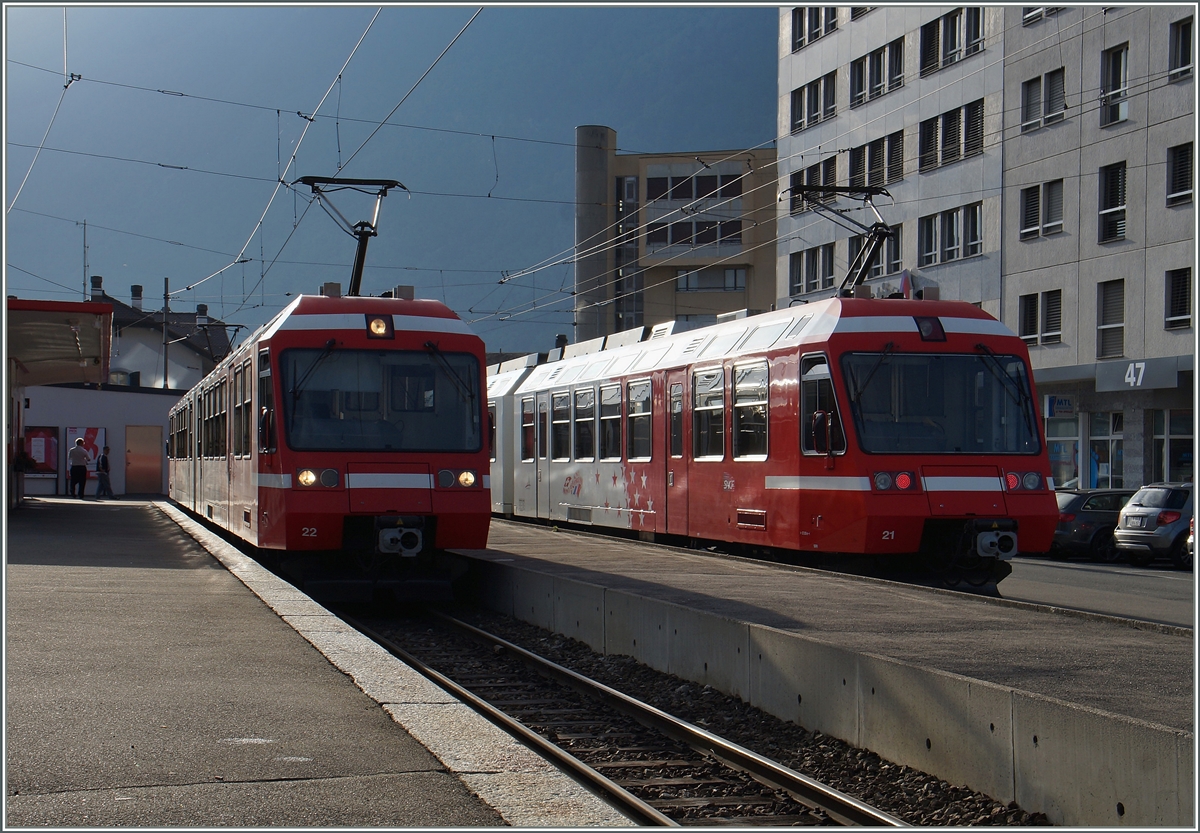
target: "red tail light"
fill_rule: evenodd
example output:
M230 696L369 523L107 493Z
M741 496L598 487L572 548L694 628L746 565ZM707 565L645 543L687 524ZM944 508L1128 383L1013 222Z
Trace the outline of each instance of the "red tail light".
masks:
M1017 473L1009 472L1006 476L1006 486L1010 491L1015 490L1021 485L1021 477Z
M1068 523L1074 521L1077 515L1073 513L1060 513L1059 518L1059 523Z
M1181 518L1181 513L1177 511L1166 510L1159 513L1157 520L1157 525L1165 525L1173 523Z

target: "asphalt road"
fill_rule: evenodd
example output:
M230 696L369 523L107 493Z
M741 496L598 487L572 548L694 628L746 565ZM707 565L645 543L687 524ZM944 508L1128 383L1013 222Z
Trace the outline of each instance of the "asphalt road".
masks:
M1078 561L1062 562L1036 557L1018 557L1013 560L1013 573L999 584L1000 595L1006 599L1043 604L1184 627L1194 627L1196 618L1195 573L1175 570L1169 565L1144 568L1123 564L1097 564Z

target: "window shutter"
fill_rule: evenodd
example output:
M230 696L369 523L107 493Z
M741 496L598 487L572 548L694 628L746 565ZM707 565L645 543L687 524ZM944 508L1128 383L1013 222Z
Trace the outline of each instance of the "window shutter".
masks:
M1168 149L1168 160L1169 178L1167 204L1173 205L1190 202L1193 188L1193 143L1189 143Z
M1062 231L1063 225L1063 180L1057 180L1043 184L1043 206L1042 231L1044 235Z
M984 147L984 100L980 99L966 105L966 123L963 156L970 156L982 152Z
M1037 343L1038 308L1038 296L1034 294L1020 296L1019 303L1019 336L1028 343Z
M1061 342L1061 290L1056 289L1042 293L1044 318L1041 336L1041 342L1044 344Z
M962 123L961 125L962 110L956 109L942 115L941 156L941 164L946 164L955 161L961 157Z
M1099 299L1098 358L1116 357L1123 355L1123 315L1124 311L1123 296L1123 279L1099 283Z
M1042 79L1039 77L1025 82L1022 86L1022 118L1021 131L1026 131L1035 129L1041 126L1042 108Z
M898 131L888 136L888 162L888 172L887 179L889 183L903 179L903 131Z
M919 169L923 171L937 167L938 163L938 132L939 118L935 117L921 123L919 129Z
M1167 280L1167 315L1165 325L1167 329L1187 328L1191 326L1191 268L1169 270L1166 274Z
M1033 186L1021 190L1021 223L1019 233L1021 240L1039 236L1040 232L1040 218L1041 214L1040 197L1040 186Z
M1045 75L1045 119L1046 123L1063 119L1066 108L1065 91L1065 70L1060 68Z
M924 76L940 68L940 20L936 20L922 26L921 34L920 75Z
M849 179L851 187L861 187L866 184L865 175L865 163L866 149L863 145L859 147L852 148L850 152L850 168Z
M885 180L884 139L880 139L869 143L868 148L868 183L873 186L883 185Z

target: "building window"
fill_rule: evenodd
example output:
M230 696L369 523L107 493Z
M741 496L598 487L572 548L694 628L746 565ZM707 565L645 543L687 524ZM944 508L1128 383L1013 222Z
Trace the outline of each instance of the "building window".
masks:
M831 204L835 198L834 194L805 193L802 186L833 186L837 184L836 156L831 156L822 162L792 173L789 180L790 200L790 214L802 213L818 203Z
M1101 126L1105 126L1126 120L1128 113L1128 43L1103 52L1101 68Z
M830 243L790 254L789 261L790 265L789 294L794 295L831 288L834 280L834 244Z
M1192 272L1191 267L1166 271L1166 308L1165 329L1182 329L1191 327L1191 290Z
M1020 191L1020 209L1021 213L1020 236L1021 240L1057 233L1063 231L1063 181L1061 179L1039 185L1031 186Z
M974 203L969 205L920 218L918 224L918 266L926 266L982 254L982 203Z
M724 291L744 291L746 287L747 269L744 267L724 268Z
M850 106L854 107L903 86L904 81L903 70L903 37L893 41L886 46L876 50L852 62L850 66Z
M980 51L983 47L982 9L978 7L958 8L938 19L925 24L921 29L920 74L923 77L968 56Z
M1172 81L1188 77L1192 74L1193 59L1192 54L1192 36L1193 18L1189 17L1170 25L1170 31L1169 80Z
M1097 354L1098 358L1111 358L1123 356L1124 351L1123 333L1124 319L1124 279L1118 279L1099 283L1098 288L1098 333Z
M1169 148L1167 152L1167 196L1166 200L1168 207L1192 202L1193 182L1193 143L1189 143Z
M733 371L733 383L734 391L732 435L732 451L734 459L751 458L765 459L767 454L768 364L764 361L749 365L736 366Z
M668 245L669 241L668 234L668 225L664 223L649 223L647 226L646 239L646 249L662 247Z
M1066 109L1065 96L1065 70L1061 68L1025 82L1022 86L1021 121L1021 131L1025 133L1064 118Z
M856 20L873 10L876 7L851 7L851 20Z
M867 277L871 279L900 272L902 267L901 250L901 226L892 226L891 230L892 234L886 240L869 267ZM849 238L849 262L853 264L867 243L867 235L857 235Z
M1089 488L1119 488L1123 486L1123 412L1096 412L1089 415L1090 462L1089 467Z
M697 372L693 376L693 458L721 459L724 455L724 373L721 367Z
M667 177L647 177L646 181L647 189L647 201L653 201L659 199L665 198L667 194L669 181Z
M1061 290L1056 289L1038 294L1021 295L1019 301L1019 336L1029 344L1061 343Z
M681 221L669 223L670 239L670 245L676 245L691 246L693 237L694 229L692 221Z
M1153 411L1153 482L1188 482L1193 480L1194 474L1193 448L1194 442L1194 412L1190 409L1172 409Z
M966 105L920 123L918 136L919 144L919 171L926 171L983 152L983 98Z
M740 245L742 242L742 220L732 220L719 222L719 239L718 243L721 245Z
M836 70L795 90L791 94L791 131L796 133L832 117L836 114Z
M1125 239L1126 221L1126 162L1122 162L1100 168L1099 175L1099 242L1104 243Z

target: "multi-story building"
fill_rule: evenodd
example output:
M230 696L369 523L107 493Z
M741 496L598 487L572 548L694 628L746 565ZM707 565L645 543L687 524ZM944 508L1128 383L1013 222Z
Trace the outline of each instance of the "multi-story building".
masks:
M776 177L774 148L653 154L616 153L616 132L604 126L581 126L576 129L576 255L575 340L581 342L638 327L674 321L686 327L715 322L718 314L744 309L764 312L776 298L774 282Z
M1190 479L1192 475L1195 217L1192 201L1194 118L1192 7L880 7L794 7L781 10L780 24L777 285L781 303L830 296L865 240L859 228L828 220L824 206L869 226L874 217L859 199L801 194L800 185L869 185L888 189L873 201L893 233L869 272L867 284L877 296L936 286L941 298L969 300L1004 321L1030 344L1035 377L1044 401L1056 483L1134 486L1157 479Z

